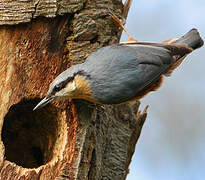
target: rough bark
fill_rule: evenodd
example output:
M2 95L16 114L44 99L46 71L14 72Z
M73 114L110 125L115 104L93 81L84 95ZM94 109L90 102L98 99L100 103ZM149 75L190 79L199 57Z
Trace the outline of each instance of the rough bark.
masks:
M29 22L34 18L39 17L37 16L51 17L55 17L58 15L62 15L66 13L74 13L77 11L82 9L86 0L69 0L69 2L66 0L32 0L34 1L28 0L4 0L0 2L0 24L4 25L8 24L12 25L22 23Z
M82 0L75 1L53 0L45 1L41 0L35 1L20 0L16 1L7 0L0 2L0 112L0 130L1 134L0 145L0 179L33 179L56 179L60 180L65 179L125 179L128 172L128 168L143 124L146 117L146 111L140 115L136 116L139 107L139 103L133 105L107 106L98 106L81 101L54 103L36 112L31 111L40 99L45 96L49 85L58 74L69 67L73 64L81 63L93 51L100 47L119 42L119 30L109 17L108 11L108 7L114 10L117 15L122 14L123 6L120 0L111 1L107 0L86 1Z

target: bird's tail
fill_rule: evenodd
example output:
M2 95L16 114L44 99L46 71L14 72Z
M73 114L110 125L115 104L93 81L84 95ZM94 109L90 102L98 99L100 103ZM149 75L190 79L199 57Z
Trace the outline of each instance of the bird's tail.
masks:
M176 44L183 45L181 44L188 46L188 47L193 49L194 50L203 46L204 42L200 36L199 31L198 33L197 29L191 29L190 31L185 34L185 35L178 39L170 43L172 44Z
M179 66L187 55L194 50L203 46L204 42L200 36L199 31L198 33L197 29L192 29L183 36L182 37L178 39L174 39L168 40L163 42L163 44L168 44L174 46L183 47L184 45L184 48L179 48L177 49L183 53L179 53L179 55L175 55L175 63L171 66L166 74L168 77L173 71L173 70ZM186 51L186 46L187 48L188 51ZM188 50L189 48L190 50L190 51ZM177 52L176 50L175 52Z

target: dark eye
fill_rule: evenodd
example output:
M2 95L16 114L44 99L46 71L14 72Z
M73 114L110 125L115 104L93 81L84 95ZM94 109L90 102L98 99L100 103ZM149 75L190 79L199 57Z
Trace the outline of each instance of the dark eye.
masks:
M74 77L68 77L67 79L63 81L58 84L57 84L54 86L52 94L54 94L64 88L65 88L65 87L68 83L74 79Z
M63 87L61 84L60 85L56 85L53 90L56 92L61 90Z

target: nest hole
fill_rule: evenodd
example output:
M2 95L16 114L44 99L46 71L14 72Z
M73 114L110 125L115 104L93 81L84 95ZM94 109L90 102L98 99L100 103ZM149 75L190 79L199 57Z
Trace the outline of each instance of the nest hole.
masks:
M25 168L36 168L47 163L52 159L53 155L54 147L56 142L58 131L58 112L56 107L49 105L43 108L36 111L33 111L34 106L40 101L40 99L24 100L10 107L9 111L4 118L4 120L1 137L5 147L5 158L9 161L16 163L16 164Z

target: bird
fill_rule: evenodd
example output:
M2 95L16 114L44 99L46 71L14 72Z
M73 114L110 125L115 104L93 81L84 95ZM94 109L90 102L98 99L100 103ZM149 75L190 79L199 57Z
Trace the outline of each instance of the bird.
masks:
M179 39L172 39L159 43L147 42L129 41L101 48L89 55L84 63L75 65L72 66L57 76L50 85L46 97L41 100L35 107L33 110L39 109L54 100L69 99L82 99L97 104L106 105L110 105L127 103L141 99L143 97L150 92L158 89L162 83L163 77L169 76L175 68L179 66L186 56L196 49L200 48L204 43L197 29L192 29Z

